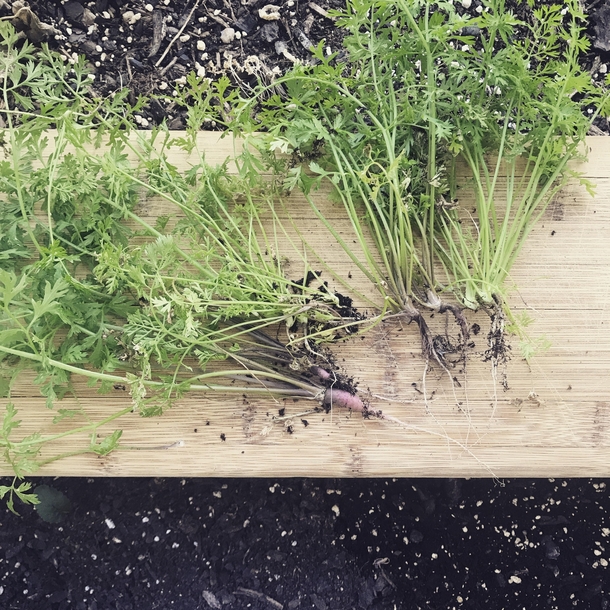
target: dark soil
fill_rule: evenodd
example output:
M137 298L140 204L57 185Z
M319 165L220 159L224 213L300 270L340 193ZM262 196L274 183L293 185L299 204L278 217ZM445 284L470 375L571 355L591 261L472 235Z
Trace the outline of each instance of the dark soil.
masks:
M589 610L610 608L608 565L610 558L609 497L605 482L586 480L512 480L501 486L489 480L299 480L87 479L44 480L46 484L65 493L71 504L63 509L61 523L45 523L33 509L21 507L21 518L0 508L0 607L7 610L54 610L74 608L91 610L194 609L313 609L317 610L384 609L550 609L583 608Z
M42 38L54 49L64 54L68 62L75 54L85 56L94 76L94 89L100 95L105 96L123 88L130 89L132 103L140 95L167 94L169 101L152 104L143 118L143 128L167 120L170 129L181 129L185 125L182 114L171 102L171 93L191 71L214 80L225 74L245 92L260 78L269 82L296 61L307 61L311 56L310 47L324 41L329 52L338 50L343 36L329 16L323 16L328 9L344 7L343 0L322 0L318 3L290 0L281 3L280 19L266 20L258 14L269 3L264 0L220 0L192 1L161 0L128 2L123 0L99 0L81 3L70 0L66 2L30 2L31 11L42 24L43 31L38 27L32 27L29 12L13 22L36 42ZM12 14L8 4L0 0L0 16ZM234 32L227 37L228 29Z
M167 94L167 102L151 104L142 118L144 128L166 120L171 129L182 129L185 125L183 112L170 102L172 92L191 70L214 80L225 74L246 93L259 79L269 82L297 61L308 62L311 58L310 47L322 43L328 53L340 50L343 36L327 10L344 8L345 0L284 0L278 3L261 0L131 0L98 0L80 3L74 0L50 2L34 0L29 3L31 11L22 11L13 22L35 41L46 40L52 48L63 53L68 62L75 55L84 55L93 74L95 91L103 97L123 88L130 89L132 102L140 95ZM599 83L606 78L610 61L610 0L593 0L583 3L589 17L590 52L583 58L583 63ZM26 2L0 0L0 17L9 16ZM480 0L454 0L460 11L476 14ZM268 5L279 5L279 19L267 20L259 13ZM610 129L607 119L598 119L594 133L608 133Z
M0 506L0 608L21 610L234 609L457 609L610 608L608 569L610 558L609 499L605 482L587 480L513 480L502 486L490 480L385 480L47 479L38 481L66 495L51 515L18 505L21 517ZM191 69L215 79L223 73L244 88L291 65L293 58L308 60L310 43L338 50L342 36L323 11L344 5L342 0L282 1L279 20L268 21L258 16L266 0L208 0L204 2L99 0L81 3L70 0L66 2L31 2L32 13L53 30L41 28L51 46L71 58L73 53L85 54L95 75L95 89L104 96L127 86L133 95L170 92ZM591 51L582 61L600 81L605 77L610 61L610 1L589 2ZM183 118L170 102L150 108L142 123L144 127L166 120L174 130L184 127ZM10 16L17 4L0 0L0 16ZM232 42L222 42L221 35L228 27L234 30ZM20 20L23 28L32 29L27 10ZM598 122L599 133L609 132L606 120ZM467 10L476 11L477 0Z

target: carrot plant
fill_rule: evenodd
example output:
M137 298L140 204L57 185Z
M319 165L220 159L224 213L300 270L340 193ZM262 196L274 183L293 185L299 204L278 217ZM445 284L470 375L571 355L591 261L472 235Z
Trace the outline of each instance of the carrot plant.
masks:
M529 22L521 21L496 7L475 20L475 25L482 33L475 46L447 79L466 84L470 93L456 110L454 122L454 139L449 148L468 168L469 187L474 194L475 214L466 218L463 209L441 205L437 223L437 251L452 290L462 305L471 308L483 307L492 313L489 354L494 358L505 355L503 328L506 320L519 335L524 331L508 306L505 283L528 236L555 196L571 180L581 181L593 195L593 187L568 166L572 161L585 158L584 141L593 120L600 114L609 113L607 93L593 85L590 74L579 65L580 56L590 47L585 32L586 21L579 2L573 1L563 5L543 5L533 9ZM456 195L452 187L448 199ZM476 112L475 121L468 112Z
M146 138L132 133L132 116L140 107L128 108L122 94L105 102L94 98L83 62L70 65L44 47L41 51L18 41L9 24L0 22L3 155L0 168L0 388L5 407L0 434L0 453L17 475L12 485L0 487L0 497L35 502L23 477L44 464L67 455L44 453L43 448L70 435L89 433L90 442L77 451L105 455L120 445L121 429L101 438L98 431L132 412L156 416L189 391L242 393L308 399L324 407L334 404L364 408L362 402L326 361L318 344L358 321L343 309L344 300L330 290L307 263L296 244L287 247L296 260L290 271L301 276L288 278L282 240L289 240L268 201L274 189L253 190L240 176L231 176L226 165L212 169L194 147L194 139L171 138L163 129ZM28 370L64 430L55 434L20 436L15 386ZM100 421L92 421L85 408L68 409L61 400L74 392L73 380L79 376L103 392L125 388L132 401ZM195 155L191 167L183 173L166 160L170 144ZM161 218L146 210L161 199L170 215Z
M394 312L418 324L425 356L444 365L443 348L436 346L422 314L426 311L452 311L465 344L469 330L461 310L484 308L497 320L510 315L504 283L530 231L554 195L575 175L567 164L583 154L582 144L592 120L608 106L604 92L596 89L577 61L587 46L579 0L569 0L565 5L519 6L529 17L520 20L501 0L484 0L478 17L471 17L452 3L423 0L349 0L346 10L336 14L338 24L347 30L342 52L327 56L319 46L312 66L299 66L273 84L284 92L270 96L269 86L243 104L241 125L245 131L264 130L259 147L293 155L284 167L285 185L309 193L316 180L330 180L359 238L359 250L337 237L354 261L377 287ZM473 188L476 205L474 212L459 206L457 184ZM467 165L466 180L459 172L460 163ZM293 160L305 160L309 173ZM314 214L323 216L310 198Z

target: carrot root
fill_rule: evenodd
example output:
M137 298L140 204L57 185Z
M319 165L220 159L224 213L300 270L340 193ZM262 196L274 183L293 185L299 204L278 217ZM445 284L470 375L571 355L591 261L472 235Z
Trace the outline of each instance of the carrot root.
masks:
M319 366L310 366L310 372L318 377L320 380L325 381L330 380L332 376L330 372L323 368Z
M325 393L322 405L326 408L332 408L330 407L345 409L360 413L365 417L373 417L383 419L385 418L381 411L377 411L369 408L360 397L345 390L328 388Z

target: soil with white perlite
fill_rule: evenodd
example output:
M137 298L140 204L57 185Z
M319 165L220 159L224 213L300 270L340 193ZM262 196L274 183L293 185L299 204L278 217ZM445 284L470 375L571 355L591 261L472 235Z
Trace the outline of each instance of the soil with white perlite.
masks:
M587 480L506 480L503 487L490 480L440 480L184 479L39 479L47 502L43 516L30 508L22 508L20 518L0 508L0 607L9 610L140 610L144 609L320 610L532 608L601 610L610 607L608 564L610 560L610 501L606 482Z
M322 610L423 608L564 608L609 609L610 503L606 482L588 480L510 480L501 485L489 480L434 480L112 479L35 479L43 504L39 511L17 504L21 517L0 507L0 608L34 610L249 609L313 609ZM331 53L340 47L342 35L326 11L343 5L339 0L285 1L276 10L262 0L153 1L98 0L94 2L30 2L0 2L0 18L12 15L31 38L44 38L69 60L74 53L85 55L95 76L94 87L103 96L127 86L134 100L140 94L168 92L168 102L151 104L141 118L143 129L166 120L172 129L184 128L184 115L171 104L171 89L192 69L212 78L225 74L245 88L309 56L308 47L323 40ZM591 52L582 60L598 80L605 78L610 60L610 2L589 2ZM478 0L463 0L460 10L477 12ZM608 122L599 120L596 133L608 133Z
M122 88L129 88L132 102L140 95L168 95L168 101L152 103L142 115L142 128L148 128L165 120L171 129L183 129L186 125L184 112L171 103L171 93L192 70L213 80L225 75L246 91L260 78L268 82L298 61L308 61L311 57L310 48L323 42L326 53L340 52L343 35L328 10L345 8L345 0L284 0L280 3L261 0L152 0L96 0L91 2L68 0L54 2L13 0L0 0L0 17L7 18L16 13L13 22L32 40L46 40L52 48L63 53L68 62L74 55L84 55L94 78L94 90L101 95L109 95ZM592 0L582 4L589 15L590 51L582 60L597 82L605 81L610 63L610 1ZM481 7L480 0L455 0L458 11L475 15ZM607 119L599 119L595 133L610 133ZM506 5L510 10L521 11L519 3L507 0Z

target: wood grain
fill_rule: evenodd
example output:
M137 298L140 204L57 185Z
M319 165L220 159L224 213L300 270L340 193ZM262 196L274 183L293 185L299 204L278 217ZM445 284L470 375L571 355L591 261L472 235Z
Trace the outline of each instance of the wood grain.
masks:
M478 477L542 477L609 476L610 470L610 138L589 138L590 160L577 167L598 186L594 199L583 188L572 184L555 199L532 234L511 274L511 300L516 312L527 312L533 319L530 330L533 337L546 337L552 346L534 358L529 367L519 356L518 345L514 342L511 362L494 377L489 363L484 362L486 315L475 314L482 327L465 369L460 366L451 371L454 381L438 367L425 368L414 329L397 321L384 322L364 337L357 337L334 348L339 367L354 378L369 403L404 422L403 426L343 412L301 414L313 406L310 402L193 393L160 418L144 419L132 413L106 429L123 428L123 448L103 458L89 454L69 457L43 467L37 474L65 476L149 476ZM379 299L374 289L312 215L303 199L295 196L287 204L314 252L319 252L365 296L360 305L371 311ZM21 434L58 434L67 424L51 424L54 413L47 410L27 375L16 388L14 401L22 421ZM83 407L91 419L100 420L130 403L125 391L115 389L111 395L98 395L81 380L76 380L77 397L63 400L62 408ZM214 134L201 134L209 163L221 162L232 153L233 143ZM329 201L325 191L315 197L335 227L347 240L352 234L339 205ZM75 450L87 444L87 437L71 437L54 443L51 454ZM168 211L161 200L143 202L150 217ZM440 332L452 321L438 315L429 321ZM283 406L291 420L277 423L273 418ZM182 168L189 162L185 155L176 155L171 161ZM0 463L0 474L10 474L10 468ZM293 251L294 273L298 274L298 258Z

